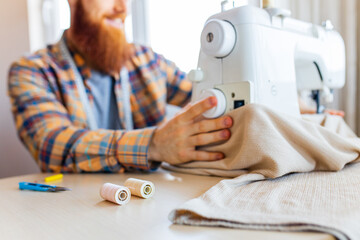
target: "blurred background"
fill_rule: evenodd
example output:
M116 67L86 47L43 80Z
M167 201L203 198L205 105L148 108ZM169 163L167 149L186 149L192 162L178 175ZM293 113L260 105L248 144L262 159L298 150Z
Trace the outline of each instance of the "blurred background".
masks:
M12 1L0 0L0 35L1 39L0 52L0 178L38 172L39 170L35 162L17 137L7 94L7 74L10 64L22 56L42 48L59 40L64 30L70 26L70 15L67 0L20 0ZM197 67L197 60L200 48L200 35L206 18L221 11L221 0L130 0L131 9L126 21L127 40L150 46L157 52L176 63L183 70L187 72ZM345 120L358 135L360 134L360 76L359 67L360 17L360 1L354 0L275 0L276 7L286 8L292 10L292 17L305 21L320 24L327 19L331 20L336 30L340 32L345 41L347 60L347 67L346 84L344 88L335 92L335 102L329 107L342 110L346 113ZM248 0L238 0L234 2L236 6L247 4Z

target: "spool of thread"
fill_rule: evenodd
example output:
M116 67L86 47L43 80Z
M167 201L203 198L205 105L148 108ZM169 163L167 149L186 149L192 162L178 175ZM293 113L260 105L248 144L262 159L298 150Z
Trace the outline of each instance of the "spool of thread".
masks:
M129 189L126 187L117 185L110 183L106 183L101 187L100 192L100 194L102 198L106 200L120 205L124 205L128 203L129 202L131 197L131 193Z
M133 178L130 178L126 180L124 185L128 188L130 189L132 195L135 195L142 198L148 198L152 197L155 192L155 187L153 183L149 181L142 180Z
M275 6L275 1L273 0L263 0L263 8L274 8Z

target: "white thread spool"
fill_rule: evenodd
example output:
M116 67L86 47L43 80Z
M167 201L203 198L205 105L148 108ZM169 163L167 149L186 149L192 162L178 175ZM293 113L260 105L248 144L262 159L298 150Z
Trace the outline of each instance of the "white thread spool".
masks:
M148 198L152 197L155 191L155 187L153 183L149 181L142 180L133 178L130 178L126 180L124 185L131 190L131 194L144 198Z
M100 194L102 198L106 200L120 205L124 205L128 203L129 202L131 197L131 193L129 189L126 187L117 185L110 183L106 183L101 187L100 192Z

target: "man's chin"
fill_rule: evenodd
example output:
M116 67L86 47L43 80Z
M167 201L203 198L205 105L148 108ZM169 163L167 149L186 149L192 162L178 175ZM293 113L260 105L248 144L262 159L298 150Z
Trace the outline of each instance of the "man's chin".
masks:
M110 26L102 26L102 30L99 33L98 39L101 39L95 47L97 50L93 51L91 56L89 56L94 62L98 68L104 72L109 73L119 72L122 66L127 58L127 52L128 44L126 41L125 35L123 31L114 27Z

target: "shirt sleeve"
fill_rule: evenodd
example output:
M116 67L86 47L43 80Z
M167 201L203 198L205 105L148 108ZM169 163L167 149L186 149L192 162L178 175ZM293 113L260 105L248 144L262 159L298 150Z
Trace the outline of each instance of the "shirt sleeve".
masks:
M19 137L36 160L42 171L48 172L122 172L125 170L140 170L147 171L154 170L158 167L157 163L148 161L147 153L154 128L147 128L133 131L111 130L106 130L102 129L93 131L75 126L72 122L66 108L59 99L64 98L54 91L42 72L37 66L30 61L24 60L12 65L9 73L8 92L12 105L12 110Z
M174 105L183 107L190 101L192 89L192 83L186 78L186 73L182 71L172 62L168 60L161 55L156 53L154 53L155 58L159 65L161 70L166 74L167 83L166 88L167 86L167 103Z

